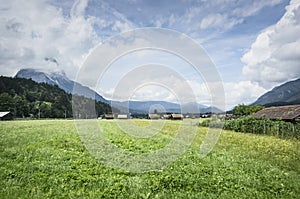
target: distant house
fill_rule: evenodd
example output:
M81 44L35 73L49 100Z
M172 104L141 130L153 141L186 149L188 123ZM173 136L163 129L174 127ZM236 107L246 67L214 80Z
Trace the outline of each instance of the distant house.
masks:
M164 114L163 117L165 119L171 119L171 114Z
M295 122L296 120L300 120L300 105L292 105L288 106L283 106L266 108L259 111L253 114L254 117L259 118L278 119L282 119L280 120Z
M117 118L120 119L128 119L128 115L126 114L118 114Z
M171 119L174 120L182 120L183 119L183 115L181 114L171 114Z
M148 114L148 119L155 120L160 118L160 115L158 114Z
M112 114L105 114L105 119L114 119L114 115Z
M11 112L0 112L0 120L12 120L13 118L13 116Z
M200 113L196 114L197 113L187 113L186 115L185 113L185 118L193 118L191 119L200 118L202 115Z

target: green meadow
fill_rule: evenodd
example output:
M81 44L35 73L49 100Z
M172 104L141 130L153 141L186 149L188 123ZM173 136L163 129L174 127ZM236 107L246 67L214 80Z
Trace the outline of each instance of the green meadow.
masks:
M141 173L131 173L108 167L91 154L82 143L73 120L32 120L30 121L6 121L0 122L0 198L300 198L300 141L295 139L285 139L272 136L241 133L229 131L223 131L218 142L212 151L204 158L199 158L199 150L202 142L207 132L207 127L197 127L196 135L189 149L175 161L164 168L160 170ZM162 148L174 137L180 121L167 121L159 133L148 139L143 139L130 136L120 130L115 121L99 120L99 127L105 130L105 135L109 141L118 147L131 151L141 153ZM136 125L147 126L149 121L145 120L132 120Z

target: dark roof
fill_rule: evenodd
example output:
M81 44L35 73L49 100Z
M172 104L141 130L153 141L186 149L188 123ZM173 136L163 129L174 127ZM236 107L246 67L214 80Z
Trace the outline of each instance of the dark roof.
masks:
M259 118L266 117L264 118L275 119L292 120L298 118L300 118L300 105L292 105L290 106L283 106L266 108L257 112L254 114L253 115L254 117Z

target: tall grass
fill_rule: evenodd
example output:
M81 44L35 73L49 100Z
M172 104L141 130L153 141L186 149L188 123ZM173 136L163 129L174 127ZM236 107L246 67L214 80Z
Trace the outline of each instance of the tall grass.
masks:
M239 133L228 131L223 132L218 143L210 154L204 158L199 158L199 149L208 128L199 127L195 139L187 152L164 169L140 174L129 173L110 168L101 163L86 150L78 135L73 121L59 120L38 120L34 121L16 121L0 122L0 198L277 198L298 198L300 194L300 142L293 139L288 140L270 136ZM134 140L118 131L115 122L101 120L98 125L105 129L112 129L106 135L111 142L115 142L117 146L139 152L154 150L165 145L169 139L163 139L160 143L161 134L149 139L149 144L146 139L140 140L136 138ZM162 134L173 137L177 122L167 122ZM142 121L141 126L147 123Z

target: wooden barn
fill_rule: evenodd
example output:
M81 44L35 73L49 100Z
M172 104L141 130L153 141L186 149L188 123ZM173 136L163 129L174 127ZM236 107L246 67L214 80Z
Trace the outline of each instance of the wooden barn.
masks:
M0 120L12 120L13 118L13 114L12 113L8 111L9 112L0 112Z
M291 105L287 106L283 106L266 108L259 111L253 114L254 117L259 118L278 119L286 121L294 122L300 120L300 105Z

